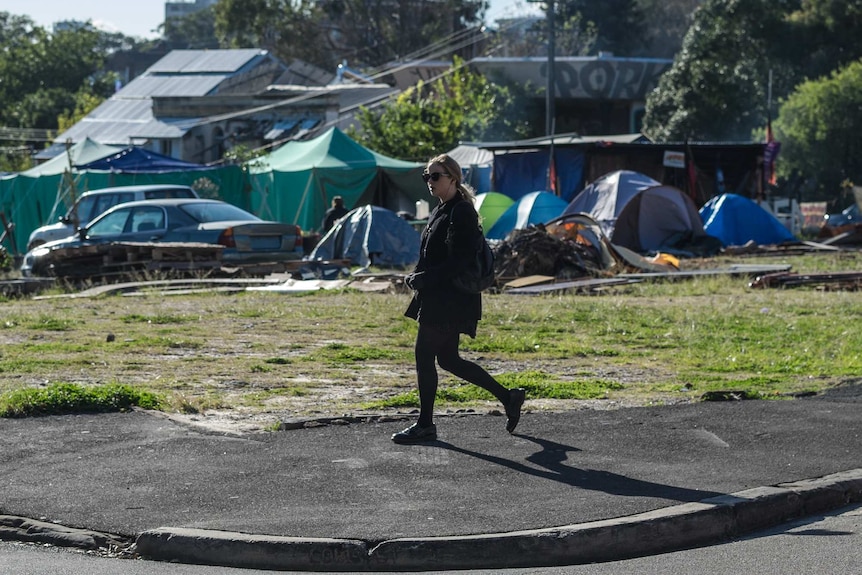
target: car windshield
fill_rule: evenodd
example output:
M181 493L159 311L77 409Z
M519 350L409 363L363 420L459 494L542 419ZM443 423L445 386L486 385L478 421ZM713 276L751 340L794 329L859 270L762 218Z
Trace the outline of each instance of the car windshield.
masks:
M224 221L261 221L258 217L230 204L222 203L191 203L181 205L180 208L195 220L201 223Z

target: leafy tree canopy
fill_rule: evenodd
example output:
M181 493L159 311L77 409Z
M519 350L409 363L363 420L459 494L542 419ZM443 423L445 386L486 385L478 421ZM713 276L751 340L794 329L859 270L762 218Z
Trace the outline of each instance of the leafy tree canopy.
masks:
M858 60L827 77L802 83L781 105L778 117L773 124L777 139L783 142L782 161L777 163L778 175L790 179L802 178L809 179L816 198L830 199L837 194L845 180L862 185L862 133L858 128L862 107L862 60Z
M429 83L420 83L414 88L405 92L379 110L361 109L357 117L361 129L348 129L347 134L369 148L386 155L412 161L424 161L435 155L452 149L462 141L494 140L499 138L526 137L529 133L528 111L520 105L524 100L516 97L510 89L490 82L483 76L466 68L462 60L456 58L454 66L446 75Z
M220 47L219 43L216 37L215 28L216 17L214 8L211 6L181 17L170 18L163 23L163 39L171 49L216 49Z
M487 5L486 0L445 0L433 3L417 3L411 0L240 0L221 0L215 7L215 31L221 45L228 47L263 47L287 63L297 58L331 71L345 59L354 68L373 68L410 55L446 39L457 33L480 23Z
M658 140L748 140L753 129L765 125L769 71L773 69L773 86L787 90L792 84L794 74L789 62L785 62L778 53L779 41L790 32L785 21L786 8L773 0L708 0L698 10L671 69L662 76L656 89L648 98L643 130L652 138Z
M35 24L29 17L0 12L0 81L0 126L15 128L32 128L52 131L58 129L60 116L69 115L84 102L84 93L100 100L113 91L113 77L103 71L105 57L109 49L116 46L116 38L97 30L89 23L81 23L77 28L60 30L52 34ZM20 154L33 145L41 145L45 142L22 139L2 143L10 153ZM27 167L27 163L3 153L0 164L15 168Z

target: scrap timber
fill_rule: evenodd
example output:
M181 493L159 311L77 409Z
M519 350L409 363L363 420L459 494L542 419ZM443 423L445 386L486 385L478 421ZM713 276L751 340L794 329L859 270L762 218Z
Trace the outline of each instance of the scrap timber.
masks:
M101 277L151 271L187 271L211 270L220 268L223 246L213 244L195 243L116 242L108 244L102 244L54 249L46 256L54 276L68 278Z
M753 288L779 288L796 287L806 285L830 286L834 289L853 291L859 290L862 286L862 272L851 271L845 272L810 273L805 274L788 272L768 274L758 277L748 285Z

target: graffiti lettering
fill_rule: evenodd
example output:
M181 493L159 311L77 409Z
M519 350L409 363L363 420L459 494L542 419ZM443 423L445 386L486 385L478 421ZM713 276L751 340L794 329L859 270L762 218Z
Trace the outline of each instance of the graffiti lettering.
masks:
M638 59L560 58L555 61L555 90L557 98L575 98L631 100L644 100L649 92L655 88L662 73L670 67L672 61L666 60ZM547 62L536 59L513 61L492 62L492 58L474 65L482 72L490 72L501 73L516 82L541 87L547 86Z

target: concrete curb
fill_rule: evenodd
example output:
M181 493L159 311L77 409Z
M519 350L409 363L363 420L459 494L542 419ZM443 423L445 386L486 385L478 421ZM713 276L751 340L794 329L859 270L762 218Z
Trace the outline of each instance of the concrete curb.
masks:
M431 570L557 566L616 560L672 551L721 541L797 518L833 510L862 500L862 469L855 469L818 478L757 488L626 517L544 529L470 536L392 539L378 543L343 539L313 539L251 535L209 530L162 528L139 533L136 543L138 555L148 559L243 568L320 571L362 571Z

